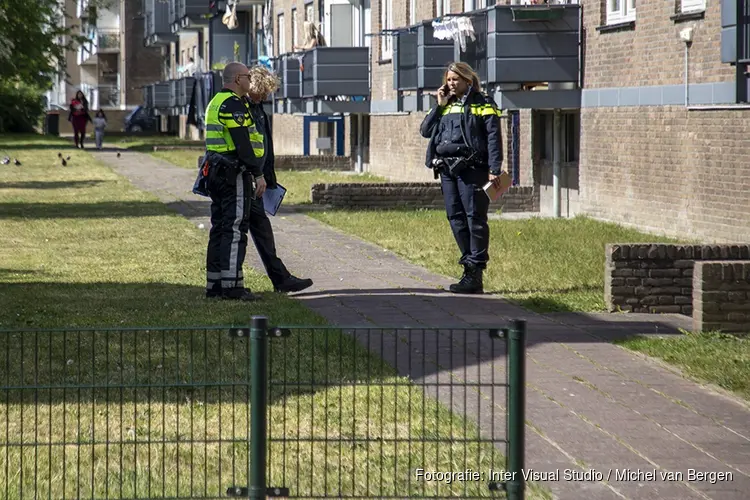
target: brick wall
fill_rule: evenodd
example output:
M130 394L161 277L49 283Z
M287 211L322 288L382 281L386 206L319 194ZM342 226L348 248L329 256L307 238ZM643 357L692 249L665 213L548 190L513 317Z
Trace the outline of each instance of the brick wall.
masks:
M746 333L750 332L750 260L732 262L720 261L695 262L693 281L693 330L697 332L702 331L713 331L720 330L725 332Z
M600 32L595 29L604 23L605 7L603 0L582 0L585 35L585 88L683 84L684 44L678 37L679 31L686 27L688 23L674 22L669 18L677 12L679 1L646 0L638 2L636 24L634 29L611 32ZM734 69L720 60L720 1L708 0L705 20L689 21L696 26L690 51L690 83L701 83L731 81Z
M693 302L694 265L698 262L718 260L729 261L750 260L750 245L681 245L659 244L607 244L605 250L605 279L604 290L605 302L610 312L619 310L646 313L673 313L692 314Z
M581 206L586 212L595 217L637 226L644 230L676 236L687 234L708 242L746 241L750 224L750 142L750 110L690 111L677 107L643 107L631 108L582 109L582 129L580 163Z
M141 2L123 0L124 8L124 15L122 19L125 24L125 64L123 70L125 74L124 82L126 86L125 92L126 105L131 106L136 106L143 103L142 86L161 80L163 58L160 48L152 47L148 48L143 45L144 33L144 18L138 17L141 7Z
M352 157L343 156L319 155L309 156L295 155L282 155L275 158L275 170L295 170L299 171L306 170L349 171L353 169Z
M355 207L360 208L388 208L399 207L444 209L443 196L438 181L432 182L392 183L351 183L315 184L311 187L312 199L313 204L325 205L337 208ZM490 206L491 210L501 210L505 212L521 212L538 211L538 193L531 187L512 187Z
M595 217L638 227L644 230L676 236L688 234L709 242L745 241L750 220L750 191L747 186L750 169L750 147L747 138L750 133L750 110L688 110L681 106L664 107L584 108L581 113L580 184L580 209ZM652 1L639 3L635 29L608 33L597 32L595 28L603 22L601 16L589 15L584 18L586 48L585 87L590 88L629 86L683 84L684 44L676 34L687 25L669 20L675 12L677 2ZM690 53L689 83L733 82L733 68L720 61L720 1L708 1L704 20L692 21L696 27ZM584 12L602 12L598 1L584 0Z

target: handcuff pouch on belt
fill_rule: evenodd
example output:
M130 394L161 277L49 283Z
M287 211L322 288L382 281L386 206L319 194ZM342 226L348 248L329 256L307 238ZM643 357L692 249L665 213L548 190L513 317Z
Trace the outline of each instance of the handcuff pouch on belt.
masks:
M237 159L232 159L218 153L209 151L198 158L198 175L194 184L192 192L201 196L210 197L210 187L215 176L220 170L237 170L242 173L246 172L246 167ZM251 175L251 181L253 197L255 192L255 178Z
M474 168L476 153L472 153L469 157L440 157L432 160L434 176L436 180L441 172L454 177L459 176L462 172L468 168Z

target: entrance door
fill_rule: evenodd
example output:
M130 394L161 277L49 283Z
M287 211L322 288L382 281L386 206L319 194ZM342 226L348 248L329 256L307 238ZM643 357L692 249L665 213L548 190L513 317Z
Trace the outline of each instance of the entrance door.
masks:
M329 46L335 47L348 46L368 46L365 35L370 15L370 0L325 0L324 7L324 35Z

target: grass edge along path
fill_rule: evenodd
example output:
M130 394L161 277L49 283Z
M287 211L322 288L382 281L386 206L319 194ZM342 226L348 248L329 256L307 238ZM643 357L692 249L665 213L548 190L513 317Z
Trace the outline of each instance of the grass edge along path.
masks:
M25 498L34 493L44 496L142 496L150 490L159 494L204 496L205 491L246 482L248 405L242 403L242 389L213 388L214 395L186 386L143 399L145 390L121 386L129 380L150 381L152 377L196 385L197 374L225 366L233 358L241 368L244 358L221 356L220 336L179 341L174 330L162 341L159 334L125 337L103 334L78 337L74 328L170 325L174 328L202 324L247 324L253 314L266 314L273 324L323 325L323 320L295 300L270 293L264 278L248 268L245 279L267 299L255 305L203 300L205 234L83 152L70 149L64 142L34 137L0 137L0 148L12 148L23 164L5 171L0 194L3 269L0 274L0 329L49 328L68 331L57 336L0 334L0 364L4 366L3 385L83 384L101 379L118 388L48 389L0 396L0 459L0 490L15 498ZM310 437L322 431L335 442L335 429L321 430L324 420L358 423L349 437L379 437L382 442L344 449L340 444L297 449L292 439L269 457L273 483L280 484L284 466L287 478L301 478L300 492L313 484L320 490L343 461L363 468L361 472L346 468L354 482L344 481L342 494L377 494L378 482L402 487L412 471L392 472L404 468L403 450L383 450L382 441L403 435L404 415L424 436L444 436L465 428L469 439L477 430L432 400L425 400L417 387L383 388L376 383L348 387L346 381L361 379L352 363L379 365L380 360L347 337L324 347L343 353L338 387L281 397L271 408L272 432ZM323 352L320 338L305 332L298 335L299 347L288 347L273 357L287 360L287 380L307 382L319 368L314 352ZM425 458L415 445L405 464L430 470L456 470L449 456L461 457L464 447L458 442L444 450L428 444ZM177 460L184 468L191 460L226 474L220 485L185 471L178 481ZM483 471L503 463L497 448L482 446L470 450L479 460L466 466ZM461 493L464 486L481 496L490 496L483 484L455 482L441 487L442 494ZM541 488L531 486L529 498L549 498ZM382 380L386 383L397 380L393 371L383 367ZM214 437L225 442L224 448L200 445ZM80 481L76 473L93 471L92 480ZM335 494L336 481L328 480L327 494ZM63 168L57 153L72 156ZM160 480L151 471L167 470ZM363 473L374 479L368 489ZM329 460L314 459L321 450ZM243 373L226 367L226 375ZM296 363L301 372L288 372ZM294 470L297 457L303 470Z

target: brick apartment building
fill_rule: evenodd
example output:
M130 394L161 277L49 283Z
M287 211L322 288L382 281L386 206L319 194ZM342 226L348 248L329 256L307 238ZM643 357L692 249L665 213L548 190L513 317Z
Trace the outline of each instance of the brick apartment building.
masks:
M747 101L746 51L736 36L748 28L734 29L737 5L734 0L645 0L636 14L634 0L581 0L581 5L523 6L504 0L494 6L491 0L274 0L239 3L238 11L247 11L247 44L239 59L249 63L268 52L285 83L273 102L274 139L277 155L338 154L349 155L356 166L398 181L432 180L432 173L423 165L426 143L417 130L431 102L423 96L434 93L436 79L450 60L461 59L474 64L504 113L503 138L505 162L519 184L539 190L541 212L571 216L579 213L673 235L687 234L706 240L742 240L747 233L750 198L746 173L750 168L747 140L749 110L741 104ZM470 19L478 38L461 51L432 37L432 20L446 21L458 16ZM290 55L294 46L303 44L303 22L311 20L320 26L330 48ZM179 32L166 49L169 58L182 62L188 34ZM205 31L197 50L216 53L217 29ZM218 2L213 13L222 14L227 2ZM183 135L198 134L182 126ZM240 37L237 28L226 36Z
M112 0L99 9L95 9L88 0L60 0L60 21L86 37L87 42L77 46L76 50L67 52L65 64L67 76L58 78L46 96L49 109L66 109L71 99L79 89L84 92L93 110L103 109L107 115L110 129L115 130L122 128L124 116L143 102L142 87L160 77L162 56L160 51L143 47L143 22L137 2L122 0ZM71 132L69 123L63 119L60 123L62 134Z

